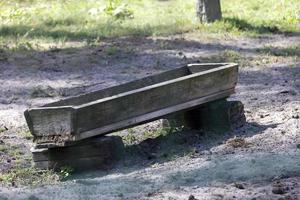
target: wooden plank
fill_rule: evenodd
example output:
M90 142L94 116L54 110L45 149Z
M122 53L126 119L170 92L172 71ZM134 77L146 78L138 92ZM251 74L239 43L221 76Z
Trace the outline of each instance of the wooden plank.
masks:
M68 106L80 105L82 104L94 101L108 97L122 93L155 84L169 80L178 78L190 74L189 70L185 67L181 67L176 69L149 76L133 81L116 86L97 91L82 95L70 98L44 105L43 107L47 107Z
M25 111L25 116L29 127L34 136L44 136L61 135L72 137L73 127L72 121L73 121L74 114L74 110L72 107L68 106L63 106L65 107L42 108L32 108Z
M228 89L235 87L237 76L236 69L232 68L225 68L222 70L207 70L211 73L203 72L197 73L173 80L131 91L110 97L76 107L77 113L77 134L83 132L103 126L151 112L188 101L194 99L202 97Z
M163 117L169 114L179 111L189 110L202 104L211 101L224 98L229 96L234 93L234 89L232 87L232 89L221 92L201 98L187 102L181 104L166 108L156 111L139 116L126 120L125 120L118 122L105 126L88 131L83 132L77 135L76 136L78 140L98 135L105 134L115 131L121 130L122 129L131 127L137 125L155 120Z
M210 70L224 66L236 66L236 64L234 63L201 63L203 64L199 63L194 63L196 64L188 64L187 67L191 73L196 73L203 72L209 70Z
M188 109L206 102L226 97L233 93L237 78L237 72L238 68L236 64L215 63L209 64L196 64L174 70L139 80L126 84L99 91L98 92L73 98L52 104L47 105L51 107L32 108L25 112L27 122L32 133L39 144L45 143L45 145L65 145L67 141L72 141L79 140L93 136L107 133L160 118L165 115L185 109ZM78 106L57 106L70 104Z

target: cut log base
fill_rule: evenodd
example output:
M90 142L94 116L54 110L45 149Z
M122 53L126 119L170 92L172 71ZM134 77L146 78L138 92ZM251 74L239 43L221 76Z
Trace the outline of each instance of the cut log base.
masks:
M227 101L226 99L222 99L204 104L200 107L194 109L183 113L177 113L169 116L163 121L164 127L168 127L174 129L183 127L187 129L192 129L208 131L212 131L216 133L223 133L231 131L233 129L238 128L244 125L246 121L246 118L244 114L244 108L243 104L239 101Z
M32 148L31 150L33 157L34 166L40 169L53 169L58 171L66 167L70 168L76 171L81 170L106 169L110 168L116 162L121 159L124 153L124 145L121 137L115 136L99 136L101 137L91 138L76 143L71 146L52 148L44 148L40 149L36 148Z

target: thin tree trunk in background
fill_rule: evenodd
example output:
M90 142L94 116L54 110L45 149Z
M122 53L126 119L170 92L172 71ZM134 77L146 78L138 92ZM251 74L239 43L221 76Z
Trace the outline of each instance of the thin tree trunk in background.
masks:
M213 22L222 18L220 0L197 0L196 11L197 11L197 15L201 23L205 23L204 22L208 23Z

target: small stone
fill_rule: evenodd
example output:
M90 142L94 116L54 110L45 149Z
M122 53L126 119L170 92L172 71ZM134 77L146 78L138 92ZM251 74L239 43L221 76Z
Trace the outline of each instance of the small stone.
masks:
M0 103L3 104L7 105L12 103L11 99L0 99Z
M297 114L296 114L292 116L292 118L297 119L299 119L299 115Z
M293 197L289 195L285 195L285 196L278 198L278 200L292 200L299 199L294 197L293 199Z
M234 148L247 148L251 146L252 145L249 141L248 143L244 138L235 137L230 139L225 143L228 145L233 147Z
M275 194L285 194L286 193L286 189L284 187L276 186L274 188L273 186L272 192Z
M188 199L189 200L198 200L192 195L190 195Z
M239 189L245 189L244 185L240 183L234 183L234 186Z
M33 98L48 97L52 97L59 96L59 93L53 88L49 86L38 86L34 88L31 93L31 97Z
M155 194L155 192L149 192L145 195L148 197L154 196Z

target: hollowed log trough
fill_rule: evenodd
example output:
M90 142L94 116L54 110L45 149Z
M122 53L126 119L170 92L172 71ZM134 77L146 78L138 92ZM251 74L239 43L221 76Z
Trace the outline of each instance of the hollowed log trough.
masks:
M190 64L186 66L147 77L131 82L71 98L66 99L35 108L31 108L25 111L25 115L27 123L37 145L48 148L53 147L65 146L69 143L75 142L83 139L106 134L119 130L155 120L176 112L192 110L202 104L230 96L233 92L237 82L238 72L238 65L233 63L208 63L206 64Z

